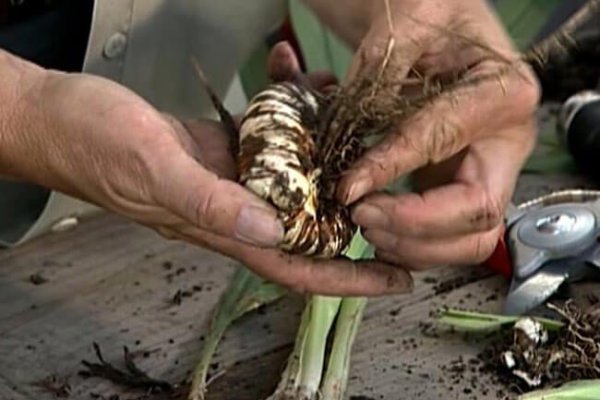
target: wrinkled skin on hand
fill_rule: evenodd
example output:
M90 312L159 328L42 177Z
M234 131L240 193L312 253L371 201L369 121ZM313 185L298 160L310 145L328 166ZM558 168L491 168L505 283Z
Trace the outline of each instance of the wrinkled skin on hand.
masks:
M385 72L398 79L414 78L421 76L440 78L461 75L466 79L483 75L498 76L436 100L394 128L381 143L371 150L345 175L338 187L339 199L347 204L354 204L353 219L362 229L365 237L377 247L377 259L418 270L438 265L477 263L487 258L493 250L501 233L504 211L513 193L520 169L532 150L535 140L535 113L539 95L538 85L528 66L518 61L519 56L493 13L482 0L390 0L395 45ZM374 15L368 33L362 39L352 66L349 79L379 66L385 56L390 36L389 19L382 1ZM413 178L417 192L392 195L379 191L394 180L410 174Z
M406 292L411 288L411 277L403 270L376 261L354 262L343 259L328 261L286 255L275 249L284 232L273 208L238 184L235 165L228 147L228 138L219 123L208 121L180 121L160 113L129 90L111 81L83 74L68 74L46 71L25 82L27 87L14 103L14 128L1 131L2 144L11 147L1 164L3 175L36 183L97 204L149 227L168 238L183 240L217 251L241 262L261 276L300 292L310 292L333 295L377 295ZM0 62L14 63L24 70L33 68L0 52ZM272 63L273 70L286 73L290 66L278 65L276 53ZM27 74L19 72L15 75L22 78Z

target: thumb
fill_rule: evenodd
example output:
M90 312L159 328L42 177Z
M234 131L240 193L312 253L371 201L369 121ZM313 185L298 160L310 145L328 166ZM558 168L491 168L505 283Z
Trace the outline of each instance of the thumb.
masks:
M237 239L253 245L264 247L275 247L283 238L284 231L283 226L277 215L277 211L267 203L235 182L220 178L216 175L206 170L191 157L185 156L169 162L166 170L161 171L162 181L158 193L160 203L195 226L225 237Z

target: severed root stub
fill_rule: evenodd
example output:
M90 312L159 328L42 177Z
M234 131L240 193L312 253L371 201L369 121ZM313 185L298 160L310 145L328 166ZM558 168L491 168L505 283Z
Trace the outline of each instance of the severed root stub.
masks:
M149 393L170 393L174 391L175 387L168 382L152 378L139 368L135 363L132 356L127 347L124 347L124 361L125 369L123 370L115 367L104 359L99 346L97 343L93 343L94 349L98 362L96 363L83 360L82 364L87 368L79 374L84 377L99 377L128 388L141 389Z
M565 320L565 326L556 332L549 332L537 321L528 317L521 318L514 326L512 339L508 346L498 347L494 359L496 363L500 365L505 378L512 376L520 388L525 391L532 389L556 387L571 381L585 379L600 379L600 305L594 305L583 311L571 301L567 301L563 307L549 306L561 315Z

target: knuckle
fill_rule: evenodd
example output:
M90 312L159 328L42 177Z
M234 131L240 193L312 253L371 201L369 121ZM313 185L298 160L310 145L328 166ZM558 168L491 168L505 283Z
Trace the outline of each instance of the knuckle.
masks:
M428 143L429 139L428 135L423 135L423 132L416 132L412 130L408 131L404 131L400 130L397 135L394 145L397 149L397 153L401 154L406 151L406 152L416 154L422 161L423 165L427 164L430 160L429 144ZM402 170L403 160L396 157L394 157L391 164L395 167L394 174L396 176L407 172Z
M310 292L310 291L307 284L307 279L303 277L301 277L297 279L296 280L287 282L287 285L290 290L296 293L302 295L311 293Z
M288 283L288 287L291 291L300 295L310 294L305 283L303 282L291 282L293 283Z
M415 218L411 208L404 203L397 201L393 205L391 219L389 225L398 235L412 237L418 237L426 235L430 230L431 228L428 223Z
M444 118L440 119L436 119L431 128L430 133L424 136L426 140L425 147L430 162L437 164L447 159L460 150L461 141L460 140L460 127L456 122L449 118Z
M287 278L287 283L284 283L289 289L296 293L301 294L307 294L312 292L309 286L309 282L314 282L313 269L313 262L308 262L303 266L298 269L293 279Z
M525 80L524 78L519 92L520 94L518 99L520 104L527 109L531 111L534 111L540 101L542 93L541 87L540 83L533 72L528 68L525 73Z
M474 244L472 248L472 256L470 261L476 264L485 261L493 252L495 248L496 244L496 236L486 235L477 235L474 240Z
M195 222L200 226L208 228L214 227L215 224L218 218L215 211L219 189L217 188L218 184L211 184L206 186L204 193L192 197L188 199L189 206L192 212L189 214L195 217Z
M371 179L378 185L387 183L391 178L395 178L400 171L401 167L394 157L390 157L395 151L394 144L387 142L389 143L383 143L379 150L379 151L367 152L364 157L361 163L366 166L369 171Z
M363 59L368 63L372 64L381 60L384 59L387 52L387 40L371 40L368 46L362 47L361 51Z
M500 201L486 193L480 196L480 204L470 216L469 224L476 230L482 230L486 231L494 228L501 224L503 219L503 207Z
M541 85L535 75L528 66L526 66L515 71L509 79L510 85L509 96L505 96L505 103L512 112L513 118L522 120L530 117L534 114L541 99L542 93Z

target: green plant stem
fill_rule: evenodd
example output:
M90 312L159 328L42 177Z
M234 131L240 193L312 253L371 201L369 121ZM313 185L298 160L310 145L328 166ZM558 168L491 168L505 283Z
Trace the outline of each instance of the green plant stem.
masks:
M452 327L458 330L474 332L482 332L497 331L507 326L514 325L522 316L510 316L451 309L442 311L438 317L438 322ZM541 323L547 330L557 330L564 326L564 323L560 321L532 316L532 318Z
M207 339L203 348L199 362L193 372L191 378L191 383L188 396L188 400L203 400L206 394L208 370L215 352L226 330L238 318L262 305L270 303L279 299L286 293L284 289L271 283L266 282L261 278L255 275L246 268L239 266L230 282L228 287L222 296L210 325Z
M366 299L317 296L311 296L308 300L303 313L293 352L290 356L276 391L268 400L286 400L327 399L323 394L322 382L332 387L338 382L339 392L343 395L348 375L351 346L355 336L362 316L362 312L366 304ZM345 255L349 258L354 260L366 257L373 251L359 233L354 238ZM335 326L336 332L327 372L324 377L327 340L337 318Z
M568 383L558 388L536 391L525 394L518 397L518 400L597 400L600 396L600 380L580 380Z
M335 335L326 372L321 388L321 400L342 400L345 392L349 375L351 354L353 344L367 304L367 298L359 297L361 298L343 298L335 330Z
M287 364L276 391L270 396L268 400L299 399L314 399L318 397L319 388L323 371L327 338L334 324L335 319L340 307L342 299L338 297L312 296L308 301L303 313L293 352L288 358Z
M311 306L306 306L303 312L295 341L294 349L288 358L287 364L276 390L267 400L273 400L283 398L289 398L294 396L300 383L301 377L301 370L300 366L308 329L308 325L310 320L310 314Z
M300 393L301 397L312 398L318 393L324 368L325 353L327 338L334 324L335 319L340 307L342 299L337 297L313 296L309 304L310 310L310 318L304 347L303 358L301 364L301 371Z

